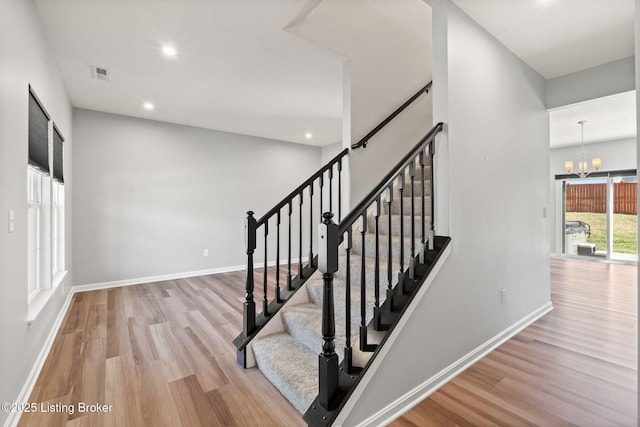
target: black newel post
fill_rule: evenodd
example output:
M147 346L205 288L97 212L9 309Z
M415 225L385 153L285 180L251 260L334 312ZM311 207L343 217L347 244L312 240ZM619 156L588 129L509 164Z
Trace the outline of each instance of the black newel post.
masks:
M246 286L246 294L245 301L243 305L244 310L243 315L243 332L246 338L254 331L255 327L256 310L255 305L253 291L254 293L254 287L253 256L256 246L256 232L257 224L254 216L254 212L248 211L245 227L245 236L247 259Z
M338 227L332 220L333 214L328 212L323 214L323 221L318 228L319 241L318 268L323 274L324 287L323 292L322 333L324 341L322 351L319 357L319 403L327 410L333 409L331 405L338 391L339 381L338 357L335 351L335 323L333 289L334 274L338 269Z

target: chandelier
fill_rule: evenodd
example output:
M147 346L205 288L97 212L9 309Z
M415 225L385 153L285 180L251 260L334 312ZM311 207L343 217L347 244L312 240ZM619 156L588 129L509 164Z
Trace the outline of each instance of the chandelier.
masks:
M581 151L579 156L578 165L578 171L573 173L581 178L585 178L594 171L588 170L585 152L584 151L584 124L587 120L583 120L578 122L580 126L581 130ZM591 163L593 169L598 170L601 168L601 159L598 157L592 159ZM573 170L574 166L572 159L565 162L565 170L571 174Z

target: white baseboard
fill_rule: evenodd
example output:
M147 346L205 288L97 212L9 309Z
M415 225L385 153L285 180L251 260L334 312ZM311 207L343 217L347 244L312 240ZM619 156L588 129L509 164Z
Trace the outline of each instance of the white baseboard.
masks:
M246 265L231 266L202 270L168 274L164 275L150 276L131 279L126 279L115 281L81 285L77 285L72 288L72 291L79 292L104 289L141 284L180 279L199 276L239 271L246 269ZM254 269L260 268L264 267L264 263L254 263ZM276 265L276 261L269 261L266 265L270 267ZM287 260L281 260L280 265L286 265ZM302 260L303 263L308 261L308 257L303 257ZM292 264L296 264L300 261L292 259Z
M28 402L30 396L54 342L56 336L69 308L74 293L73 289L70 290L64 303L58 315L55 320L40 352L27 378L25 383L15 402ZM4 427L14 427L18 425L22 412L10 412L8 417L4 424Z
M233 266L210 269L162 275L144 277L107 282L72 286L72 292L80 292L104 289L125 286L171 280L193 277L212 274L216 274L242 270L247 267L243 265L238 266Z
M553 309L552 303L548 302L541 307L534 311L467 354L435 375L357 425L357 427L363 427L387 425L418 404L472 365L481 359Z

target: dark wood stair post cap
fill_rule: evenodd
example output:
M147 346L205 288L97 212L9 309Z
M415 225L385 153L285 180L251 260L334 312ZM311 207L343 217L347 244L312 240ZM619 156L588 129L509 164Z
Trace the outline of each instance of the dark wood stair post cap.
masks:
M338 227L332 220L334 215L328 211L323 214L323 222L318 227L318 246L318 269L323 273L327 273L334 274L338 269L338 246L339 242L338 235Z

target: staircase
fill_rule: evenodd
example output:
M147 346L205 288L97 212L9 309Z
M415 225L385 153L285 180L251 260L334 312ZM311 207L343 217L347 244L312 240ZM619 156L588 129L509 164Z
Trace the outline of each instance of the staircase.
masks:
M285 305L281 314L285 331L259 338L253 341L253 350L258 368L272 382L300 413L305 413L318 394L318 350L322 349L323 341L321 326L324 282L318 270L305 284L306 298L301 303ZM365 270L366 305L365 324L369 324L374 315L375 297L375 217L370 217L364 235L364 247L361 238L355 238L351 252L350 293L352 297L348 308L351 320L351 342L358 341L361 311L361 265L364 258ZM394 188L395 198L391 204L384 203L379 223L383 225L379 228L379 275L383 277L382 284L387 285L389 258L392 264L391 275L393 288L397 283L397 274L400 269L400 242L399 231L401 217L404 221L404 253L410 254L410 211L400 216L400 190ZM344 304L339 304L335 316L336 329L335 344L336 349L346 348L345 324L347 313ZM346 270L342 269L337 272L333 284L335 301L345 301L346 287ZM364 368L373 353L355 348L353 352L353 366ZM371 329L367 342L380 342L382 336ZM420 209L415 214L416 230L420 229ZM410 205L409 194L403 194L404 207ZM386 299L386 292L381 292L378 304L383 304ZM346 256L342 256L338 265L346 265ZM392 257L388 258L388 243L390 239ZM420 185L420 177L415 175L414 185ZM388 234L388 222L390 218L392 235ZM345 355L340 352L337 357L341 363ZM417 238L413 245L419 246L421 242ZM340 247L341 252L345 254L344 243ZM405 185L409 186L409 176ZM355 234L359 236L361 232L357 230ZM283 348L287 349L286 353L281 352Z
M256 366L303 416L309 425L318 426L330 425L350 396L391 332L449 243L449 238L434 235L432 208L434 138L442 128L441 122L433 128L385 177L357 207L343 217L341 203L341 180L342 160L349 150L342 152L260 219L255 219L250 211L247 219L247 277L243 332L234 342L238 350L238 362L245 367ZM262 288L262 313L256 316L254 296L256 286L253 269L257 246L262 246L263 267ZM365 146L371 137L398 114L397 110L352 148ZM269 278L268 261L275 242L275 271ZM263 245L258 245L258 227L263 231ZM281 244L288 258L281 261ZM308 246L309 251L305 266L302 258ZM297 264L297 274L293 277L292 266ZM398 110L403 110L420 92ZM302 232L292 231L292 223ZM303 234L309 235L303 245Z

